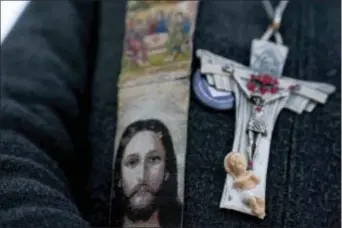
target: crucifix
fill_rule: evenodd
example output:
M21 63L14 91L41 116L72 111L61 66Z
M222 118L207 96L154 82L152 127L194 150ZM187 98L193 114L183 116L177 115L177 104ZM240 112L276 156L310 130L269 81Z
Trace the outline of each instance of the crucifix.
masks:
M233 210L252 215L261 219L265 218L265 202L266 180L272 134L276 120L281 110L288 109L299 114L312 111L317 104L324 104L328 96L335 91L335 86L325 83L305 81L283 76L282 73L288 51L287 47L282 44L282 40L279 30L281 18L288 2L282 0L274 11L268 0L263 2L267 13L273 20L271 25L260 39L253 40L251 50L250 67L215 54L209 51L200 49L196 51L196 55L200 60L201 65L200 72L206 77L208 84L218 91L227 92L233 92L235 97L235 112L236 118L234 144L231 151L226 156L224 160L224 167L227 173L220 204L220 208ZM269 41L271 35L275 36L276 43Z

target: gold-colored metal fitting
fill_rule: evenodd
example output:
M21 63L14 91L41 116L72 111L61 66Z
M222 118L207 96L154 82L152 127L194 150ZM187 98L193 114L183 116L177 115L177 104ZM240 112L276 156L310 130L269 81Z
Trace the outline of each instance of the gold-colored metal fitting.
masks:
M280 27L280 23L278 22L272 22L270 26L272 29L278 30Z

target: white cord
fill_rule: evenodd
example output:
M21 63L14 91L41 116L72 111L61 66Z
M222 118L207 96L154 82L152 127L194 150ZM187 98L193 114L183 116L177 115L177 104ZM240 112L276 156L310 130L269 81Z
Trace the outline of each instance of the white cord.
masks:
M273 20L274 14L273 8L270 2L271 1L262 1L262 2L267 14L268 14L269 18Z
M273 20L275 15L274 16L274 11L272 6L270 2L271 1L262 1L264 7L269 18L269 19ZM277 30L274 35L275 35L276 41L278 43L282 44L283 42L280 32ZM265 38L263 38L264 40L269 39L273 32L272 29L268 29L263 36Z
M289 1L280 1L278 5L274 11L269 0L266 1L262 1L264 7L267 14L270 19L272 19L272 24L268 28L263 35L261 39L264 40L269 40L272 35L274 34L276 41L278 44L282 44L283 42L279 29L280 23L281 25L282 16L287 6L288 2Z

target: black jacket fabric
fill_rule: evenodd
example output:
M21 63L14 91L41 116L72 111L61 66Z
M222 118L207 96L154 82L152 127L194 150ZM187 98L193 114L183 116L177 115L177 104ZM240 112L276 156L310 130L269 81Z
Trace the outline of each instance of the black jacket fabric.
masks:
M113 145L116 126L117 92L116 84L120 69L124 31L125 1L120 1L32 1L1 46L0 178L0 227L68 227L104 227L108 226ZM203 107L192 94L190 103L185 181L184 217L183 226L187 228L254 227L273 228L333 228L341 226L340 182L341 166L340 144L341 62L340 1L316 1L291 1L285 12L281 30L284 42L290 49L284 71L285 75L299 79L326 82L335 85L337 89L329 98L327 104L317 106L313 112L300 115L284 110L279 116L273 134L267 180L266 201L266 218L262 220L237 212L219 209L219 203L225 178L222 163L224 157L232 146L235 122L234 111L216 112ZM270 22L259 1L204 1L200 3L194 40L195 48L205 49L248 65L252 39L260 37ZM198 67L198 61L194 58L193 67Z

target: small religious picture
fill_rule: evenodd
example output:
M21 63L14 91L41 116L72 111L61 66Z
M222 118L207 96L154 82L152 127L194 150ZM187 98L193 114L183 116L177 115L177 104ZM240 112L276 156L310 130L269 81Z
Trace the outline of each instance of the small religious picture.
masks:
M194 26L197 10L198 1L145 1L128 1L126 9L126 26L121 70L118 82L118 96L115 144L113 150L113 158L110 211L110 227L134 228L150 227L157 228L181 228L183 219L185 160L186 151L190 78L190 67L192 60L192 43Z
M121 84L144 77L157 76L161 73L174 70L179 71L178 77L188 73L190 64L192 59L192 37L197 9L197 1L128 1L126 11L124 49L122 60L122 67L120 79Z
M182 228L182 217L184 182L184 173L186 146L188 99L188 80L175 80L154 85L142 85L134 87L121 88L119 92L120 103L119 108L114 152L111 205L111 227L151 227L155 228L162 227Z

